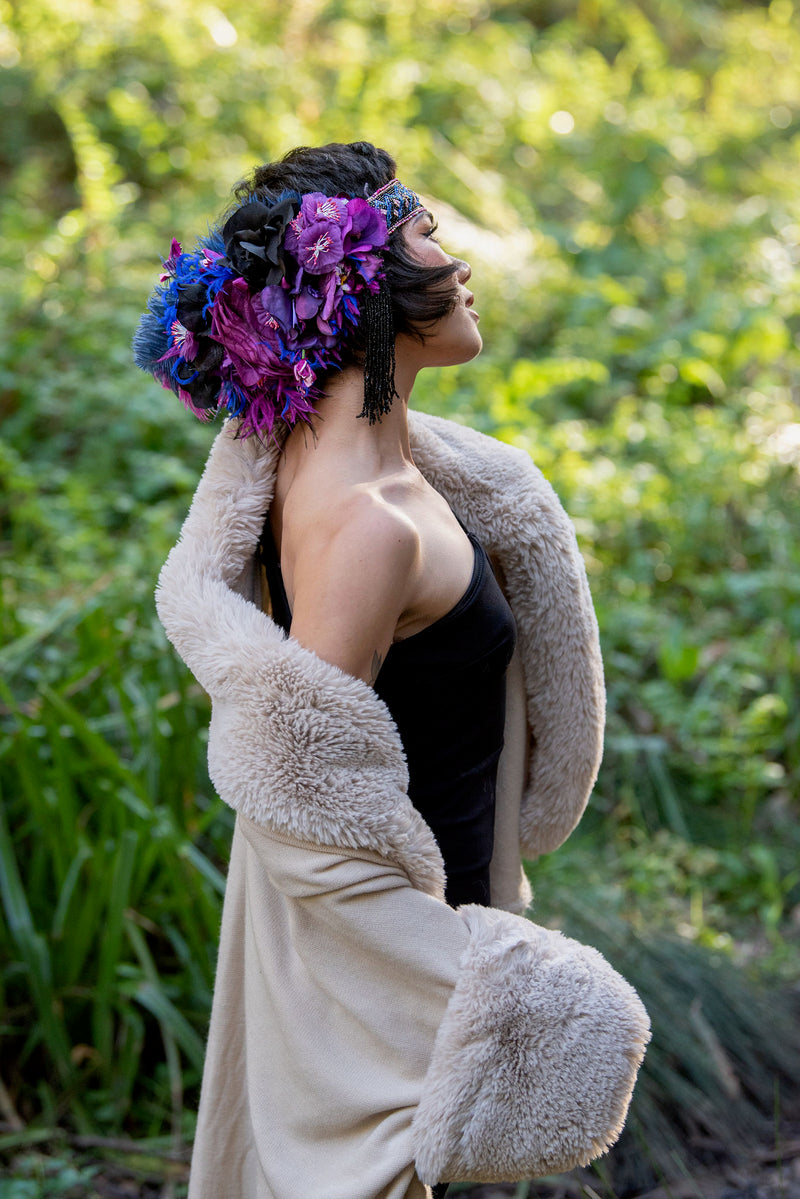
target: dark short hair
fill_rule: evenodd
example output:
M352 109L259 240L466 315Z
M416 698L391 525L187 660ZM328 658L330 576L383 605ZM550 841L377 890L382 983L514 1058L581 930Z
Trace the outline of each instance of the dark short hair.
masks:
M237 206L252 196L271 204L286 189L302 193L321 192L328 195L367 198L396 176L396 162L387 152L365 141L347 144L332 143L319 147L297 147L277 161L259 166L233 189ZM452 311L457 301L457 290L453 282L459 262L435 267L424 266L408 252L401 228L390 234L388 245L382 254L391 300L394 334L408 334L422 341L435 323ZM364 329L344 347L342 366L360 360L364 345Z

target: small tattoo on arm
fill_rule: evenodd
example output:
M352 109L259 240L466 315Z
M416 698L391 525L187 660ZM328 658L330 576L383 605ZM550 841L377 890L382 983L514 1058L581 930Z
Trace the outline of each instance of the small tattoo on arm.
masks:
M373 655L370 674L370 685L374 684L377 678L381 668L383 659L376 649Z

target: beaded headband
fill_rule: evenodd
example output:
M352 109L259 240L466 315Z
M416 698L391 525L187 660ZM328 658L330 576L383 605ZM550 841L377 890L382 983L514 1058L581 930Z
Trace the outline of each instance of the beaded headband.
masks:
M367 203L384 213L388 230L390 234L417 214L426 210L418 195L409 189L398 180L393 179L367 198Z

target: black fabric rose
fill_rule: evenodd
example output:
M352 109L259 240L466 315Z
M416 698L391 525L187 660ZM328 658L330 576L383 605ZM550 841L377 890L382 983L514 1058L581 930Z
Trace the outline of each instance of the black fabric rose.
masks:
M218 402L221 386L220 376L202 373L184 389L191 395L193 405L199 409L207 409L215 406Z
M203 284L196 283L180 286L178 291L177 314L178 319L185 329L193 333L206 333L210 328L210 315L204 315L203 310L209 300L207 288Z
M224 348L209 338L198 338L198 354L191 363L179 363L176 368L175 375L181 387L191 396L193 405L200 410L212 407L217 402L221 385L221 378L217 371L224 357Z
M255 200L245 204L228 219L222 230L226 256L232 267L245 279L252 290L260 290L267 286L278 284L285 275L284 244L286 229L299 210L299 200L288 198L270 206Z
M193 361L193 366L199 370L209 372L216 370L222 363L225 352L223 346L210 338L200 338L197 355Z

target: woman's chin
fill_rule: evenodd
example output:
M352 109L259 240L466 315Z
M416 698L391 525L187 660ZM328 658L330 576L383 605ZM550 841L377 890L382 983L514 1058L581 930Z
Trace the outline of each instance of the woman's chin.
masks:
M474 329L473 334L468 343L464 346L462 355L457 361L462 364L470 361L479 355L483 347L483 343L481 335L476 325Z

